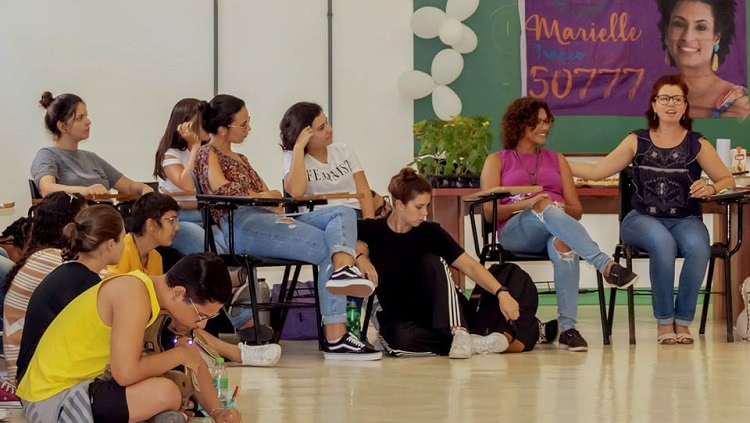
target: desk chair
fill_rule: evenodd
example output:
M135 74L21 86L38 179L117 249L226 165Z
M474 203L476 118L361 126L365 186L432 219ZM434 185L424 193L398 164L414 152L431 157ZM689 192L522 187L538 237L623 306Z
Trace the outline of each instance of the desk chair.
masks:
M704 335L709 303L713 276L716 259L722 259L724 266L724 281L726 289L722 292L714 292L725 295L727 342L733 342L731 273L730 258L740 249L742 242L742 218L739 219L739 235L734 247L730 247L732 243L731 224L731 205L736 204L738 216L742 216L743 205L748 202L748 196L737 195L721 198L709 198L704 201L715 201L726 207L727 224L726 242L716 242L711 245L711 253L708 269L706 286L703 291L704 297L699 334ZM619 224L632 209L631 199L634 194L634 188L632 180L633 167L628 167L619 174L620 208L618 219ZM648 253L626 244L620 239L615 249L614 259L618 262L624 257L628 269L632 270L632 259L649 259ZM635 292L632 285L627 290L629 333L629 344L636 345L635 332L634 309L634 298ZM613 288L610 292L609 307L606 317L607 326L603 328L606 341L611 337L617 291ZM604 298L604 285L599 282L598 287L600 300ZM650 290L639 290L638 295L650 295ZM605 306L603 300L600 305L603 314ZM682 257L678 252L678 259Z
M499 193L494 195L484 196L479 199L469 202L469 215L475 252L483 265L488 262L502 263L507 262L550 262L547 252L538 254L528 253L514 253L503 248L497 239L497 202L510 194ZM606 315L601 305L604 303L603 291L599 291L600 314L603 333L605 333ZM555 294L554 281L535 281L535 284L547 285L542 294ZM483 204L492 201L492 221L488 223L482 210ZM477 213L481 217L481 247L479 242L480 235L474 217ZM597 285L603 285L603 275L597 271ZM605 336L603 340L605 345L609 345L609 338ZM579 293L590 291L579 289Z
M316 287L318 282L318 272L317 265L301 261L255 256L236 253L234 246L234 211L241 206L276 206L280 205L299 206L306 206L311 209L316 205L325 204L326 200L297 201L292 199L254 199L239 197L212 195L204 194L195 174L193 174L198 207L202 214L205 231L204 246L205 251L217 253L217 249L211 228L214 224L211 215L212 210L227 210L228 228L228 253L219 255L228 266L234 266L242 268L248 279L248 289L251 300L250 304L233 304L234 307L251 307L255 324L254 328L257 342L261 342L259 314L261 310L271 310L271 325L274 330L274 344L279 341L289 308L316 307L319 348L323 349L323 342L322 323L319 308L318 289L314 289L315 300L314 304L299 302L292 302L292 298L295 291L302 266L310 265L313 269L313 280ZM256 289L257 283L256 269L268 267L285 267L278 302L259 303Z

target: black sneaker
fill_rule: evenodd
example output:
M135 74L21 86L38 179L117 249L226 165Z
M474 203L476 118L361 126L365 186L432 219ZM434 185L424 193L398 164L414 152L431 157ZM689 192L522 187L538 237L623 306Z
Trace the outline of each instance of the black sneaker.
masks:
M326 284L326 289L333 294L338 295L345 295L360 298L367 298L374 292L375 288L374 284L369 280L365 278L357 267L353 266L345 266L333 272L330 279Z
M564 348L569 351L578 352L582 352L587 351L587 343L586 341L577 330L573 328L560 333L559 340L559 344L560 348Z
M325 342L324 349L324 355L325 359L332 360L361 361L373 361L382 359L382 352L376 350L370 347L358 339L352 333L347 333L342 339L334 343Z
M636 283L639 279L639 276L634 273L630 270L614 262L610 270L609 275L605 277L607 283L619 289L625 289Z
M558 321L554 319L547 322L541 322L538 318L537 321L539 328L539 337L536 344L545 344L552 343L557 338L558 332Z
M260 342L256 342L256 333L254 327L245 328L236 330L236 333L240 340L246 343L251 344L265 344L271 342L274 336L274 332L273 329L265 325L261 325L259 328L260 332Z

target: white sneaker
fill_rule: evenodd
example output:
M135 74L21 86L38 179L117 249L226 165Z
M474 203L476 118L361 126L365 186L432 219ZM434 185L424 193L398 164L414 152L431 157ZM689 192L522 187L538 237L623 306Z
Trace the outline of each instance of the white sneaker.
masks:
M238 346L240 348L243 365L259 367L267 367L274 366L279 360L281 356L281 348L279 344L250 345L243 343L239 343Z
M460 359L470 358L474 354L472 338L466 330L460 329L455 331L449 354L449 358Z
M11 417L11 413L10 410L4 409L0 409L0 421L6 421Z
M491 333L491 334L484 336L473 334L471 336L473 349L476 354L501 353L507 349L509 345L507 338L503 335L496 332Z

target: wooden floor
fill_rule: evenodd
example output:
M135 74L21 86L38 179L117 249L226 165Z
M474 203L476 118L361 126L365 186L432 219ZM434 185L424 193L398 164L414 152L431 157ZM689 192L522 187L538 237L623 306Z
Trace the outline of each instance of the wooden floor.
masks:
M750 343L725 343L723 326L709 324L707 336L691 346L658 346L650 306L637 306L638 346L629 346L627 340L627 326L624 314L617 314L612 346L602 346L597 307L580 307L579 328L590 344L587 353L569 353L552 344L524 354L474 356L467 360L451 360L445 357L404 359L386 358L379 362L333 362L323 360L315 342L283 342L283 358L277 367L268 369L235 367L230 369L230 386L240 385L238 405L245 422L319 422L324 423L407 422L655 422L744 422L750 414ZM555 308L542 307L539 313L550 318Z

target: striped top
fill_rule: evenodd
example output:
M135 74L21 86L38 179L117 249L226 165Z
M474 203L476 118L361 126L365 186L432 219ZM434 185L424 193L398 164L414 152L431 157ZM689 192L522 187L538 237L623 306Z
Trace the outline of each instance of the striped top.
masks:
M61 250L56 248L48 248L33 253L15 276L7 293L4 300L3 321L3 344L9 381L15 381L17 369L16 362L19 354L26 313L31 296L44 278L62 263Z

